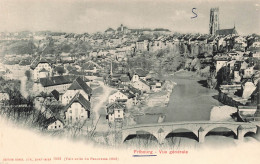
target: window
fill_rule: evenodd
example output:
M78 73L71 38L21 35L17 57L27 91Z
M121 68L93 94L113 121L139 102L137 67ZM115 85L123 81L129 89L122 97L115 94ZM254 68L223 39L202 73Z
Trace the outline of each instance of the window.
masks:
M60 124L59 127L60 128L61 128Z
M72 113L72 110L69 110L70 113Z
M117 116L120 117L120 115Z
M58 126L55 126L55 130L57 127Z

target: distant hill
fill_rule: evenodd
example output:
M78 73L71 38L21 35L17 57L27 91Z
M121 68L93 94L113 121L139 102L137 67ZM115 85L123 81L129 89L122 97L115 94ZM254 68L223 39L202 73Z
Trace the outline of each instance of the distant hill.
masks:
M3 52L3 54L33 54L36 48L36 47L32 41L13 41L11 44L10 42L8 46L5 46L5 48Z

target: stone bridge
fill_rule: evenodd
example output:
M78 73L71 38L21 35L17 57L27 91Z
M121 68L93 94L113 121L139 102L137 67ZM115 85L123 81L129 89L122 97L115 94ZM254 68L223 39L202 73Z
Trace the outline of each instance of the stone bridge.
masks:
M161 144L164 143L165 139L168 134L173 133L179 130L183 130L191 132L194 134L199 142L204 142L204 138L208 133L213 131L217 128L225 128L225 132L229 132L232 131L235 135L235 137L239 140L243 139L244 135L249 132L251 132L256 133L257 129L257 126L250 123L240 122L223 122L201 121L194 121L192 122L175 122L152 124L144 124L131 126L123 127L121 131L121 141L122 143L126 140L128 136L132 135L149 134L153 135L158 141L160 145ZM180 133L182 132L178 132L176 133Z

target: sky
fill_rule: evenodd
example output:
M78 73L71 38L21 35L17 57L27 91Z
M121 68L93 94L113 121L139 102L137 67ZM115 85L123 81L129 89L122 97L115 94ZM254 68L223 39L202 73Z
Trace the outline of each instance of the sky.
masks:
M117 28L122 24L130 28L166 28L174 32L189 33L209 33L209 12L211 7L219 7L220 15L220 27L221 29L234 27L234 23L238 32L243 35L255 33L260 33L259 29L260 25L260 0L254 0L245 1L237 0L230 0L226 1L220 0L216 1L206 0L197 0L193 1L189 0L36 0L0 0L0 31L5 32L24 31L22 30L36 31L47 30L59 32L89 33L105 31L108 27ZM198 16L195 18L190 18L195 16L194 11Z

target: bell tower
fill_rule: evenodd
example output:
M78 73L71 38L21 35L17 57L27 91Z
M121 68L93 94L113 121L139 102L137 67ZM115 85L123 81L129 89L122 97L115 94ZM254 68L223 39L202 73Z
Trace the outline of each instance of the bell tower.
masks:
M215 35L217 30L219 30L219 8L211 8L210 11L210 19L209 28L209 32L211 35Z

